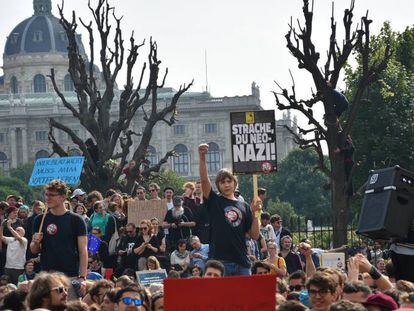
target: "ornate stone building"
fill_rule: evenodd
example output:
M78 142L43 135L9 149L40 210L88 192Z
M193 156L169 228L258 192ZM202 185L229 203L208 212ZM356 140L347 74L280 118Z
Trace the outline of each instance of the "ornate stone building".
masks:
M5 173L11 168L50 155L51 149L48 140L48 127L47 118L52 116L73 129L83 140L88 138L72 115L62 104L54 92L48 76L51 68L55 69L57 81L70 103L76 104L77 100L70 77L67 71L68 62L66 49L67 43L66 35L58 20L51 12L51 0L33 0L34 14L20 23L12 30L7 39L3 56L3 74L0 78L0 166ZM180 97L178 123L171 127L161 122L156 126L149 150L149 158L152 163L156 162L169 150L175 148L179 156L170 160L169 167L178 173L189 178L195 177L198 171L197 154L197 147L200 142L210 143L210 152L208 158L210 172L214 172L223 167L231 167L231 158L229 112L261 109L259 88L253 83L250 95L242 96L216 98L205 92L189 92ZM282 159L295 146L291 134L279 125L277 134L278 152L278 160ZM165 88L159 91L159 105L169 102L174 93L174 89ZM59 142L68 149L73 148L73 154L77 153L68 136L62 132L57 132L56 136ZM139 133L144 125L141 114L137 114L132 125L135 131ZM293 126L289 116L285 114L281 124ZM82 53L85 52L79 35L78 42ZM113 114L118 114L115 107Z

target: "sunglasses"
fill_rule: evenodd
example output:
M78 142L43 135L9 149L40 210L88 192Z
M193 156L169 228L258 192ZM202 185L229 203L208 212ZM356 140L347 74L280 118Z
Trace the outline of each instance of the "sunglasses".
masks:
M67 293L68 289L67 288L63 286L61 286L57 287L51 288L51 291L55 291L59 294L62 294L63 292Z
M300 291L305 287L302 285L290 285L289 288L290 291Z
M142 305L142 301L139 299L128 297L124 297L123 299L122 297L122 302L126 305L131 305L132 302L135 306L140 306Z
M148 227L142 227L139 229L144 230L148 230Z
M158 191L155 189L151 189L148 191L153 192Z

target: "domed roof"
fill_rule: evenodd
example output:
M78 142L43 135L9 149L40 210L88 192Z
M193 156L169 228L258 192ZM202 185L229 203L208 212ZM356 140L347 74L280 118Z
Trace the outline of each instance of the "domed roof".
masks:
M4 55L8 56L23 53L32 53L59 52L66 53L68 41L66 34L58 19L51 14L51 7L50 0L34 0L34 15L18 24L9 35L5 47ZM77 38L79 48L81 53L84 54L84 48L81 41L80 34Z

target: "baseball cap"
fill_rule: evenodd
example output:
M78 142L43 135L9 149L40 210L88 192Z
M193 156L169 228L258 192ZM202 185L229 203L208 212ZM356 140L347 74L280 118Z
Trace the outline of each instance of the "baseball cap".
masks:
M72 194L71 199L77 196L86 194L86 192L79 188L78 188L74 190Z
M398 306L391 296L389 296L383 293L379 293L375 294L372 294L368 296L367 300L362 304L365 306L369 306L369 305L387 308L387 309L392 310L397 310Z
M182 198L179 196L174 196L173 199L173 205L176 206L181 205L182 203Z

